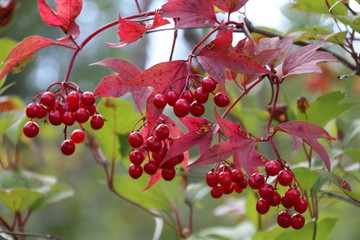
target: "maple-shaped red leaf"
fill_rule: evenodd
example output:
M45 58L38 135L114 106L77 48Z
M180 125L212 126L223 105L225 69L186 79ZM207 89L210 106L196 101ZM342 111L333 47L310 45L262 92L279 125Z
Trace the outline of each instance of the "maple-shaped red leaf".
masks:
M326 61L338 61L336 57L334 57L331 53L322 51L315 51L323 45L319 44L313 44L301 48L297 50L292 53L284 60L282 68L283 77L287 77L291 75L310 73L321 72L321 68L315 64Z
M206 0L173 0L163 5L160 10L162 16L170 18L180 18L176 22L175 29L196 27L206 25L212 27L216 24L216 17L212 1Z
M232 47L233 31L233 27L225 34L221 34L221 36L217 36L214 40L201 49L197 56L199 62L205 70L209 73L211 77L218 81L223 90L225 91L226 68L229 68L238 73L249 74L259 73L266 74L275 75L266 69L260 64L250 57L246 55L239 52L236 48Z
M40 15L44 22L51 26L57 26L61 28L64 32L68 34L69 38L72 35L75 39L79 34L79 27L76 23L75 20L79 15L82 9L82 5L83 1L81 0L56 0L56 11L49 7L45 0L38 0L38 6ZM61 40L66 41L66 37Z
M101 61L90 64L90 66L97 65L105 67L110 69L114 71L120 75L123 79L129 79L129 80L133 79L137 76L142 72L138 67L131 63L121 59L113 58L109 58Z
M68 46L50 39L39 36L31 36L24 39L24 40L20 42L12 49L7 57L2 64L6 64L5 65L0 73L0 79L4 79L2 78L17 64L22 60L26 58L26 57L43 48L52 45L58 45L68 47Z
M275 127L274 130L275 132L280 131L284 132L292 136L295 142L293 149L298 148L301 144L303 142L307 143L310 146L317 152L324 162L328 170L330 171L331 167L329 155L327 153L325 149L316 139L323 138L330 140L336 140L335 138L331 137L329 133L324 129L318 125L306 122L300 121L290 121L281 124Z
M165 25L170 23L169 21L165 19L156 12L155 11L155 15L154 20L152 26L148 27L138 23L131 21L125 20L121 18L119 20L118 34L122 42L130 43L134 42L140 38L146 31L157 28L157 27Z
M214 136L218 129L218 125L211 122L206 119L201 119L190 117L184 117L179 120L187 127L187 129L190 131L185 134L174 139L172 144L167 154L161 164L165 163L170 159L178 155L187 151L195 145L199 145L199 153L201 154L205 152L211 145L212 140Z
M245 5L248 1L249 0L213 0L214 5L220 9L226 12L230 12L229 13L237 11Z

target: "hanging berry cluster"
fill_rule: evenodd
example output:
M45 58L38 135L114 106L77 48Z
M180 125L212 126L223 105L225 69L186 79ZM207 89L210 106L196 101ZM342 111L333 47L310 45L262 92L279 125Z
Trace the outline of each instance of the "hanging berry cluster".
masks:
M24 124L23 131L24 135L30 138L37 136L39 132L39 125L33 119L40 119L44 122L56 126L64 124L64 140L61 144L60 148L62 153L65 155L70 155L74 153L75 149L75 144L79 144L83 142L85 138L85 129L82 123L86 123L90 118L90 125L92 129L97 130L102 128L104 124L104 119L97 111L95 103L96 99L92 92L82 92L76 84L72 83L54 83L45 91L34 97L33 102L26 107L26 116L31 120ZM67 139L67 127L75 124L77 122L81 129L75 129L71 134L69 139ZM55 86L58 87L53 91L49 90Z

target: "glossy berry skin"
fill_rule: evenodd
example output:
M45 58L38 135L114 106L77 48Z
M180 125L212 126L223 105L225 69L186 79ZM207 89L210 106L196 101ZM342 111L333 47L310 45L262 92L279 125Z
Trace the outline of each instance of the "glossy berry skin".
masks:
M175 103L173 107L174 113L178 118L184 117L189 114L190 109L190 105L188 101L186 99L180 98Z
M131 147L136 148L137 148L143 145L144 141L143 137L142 136L139 132L134 132L130 133L128 137L128 141Z
M281 203L285 208L289 209L289 208L293 207L293 202L288 200L288 199L285 198L285 196L282 196L281 199Z
M47 92L49 91L45 92L41 95L40 99L40 103L44 105L45 106L51 106L55 104L56 98L54 93L52 92Z
M176 91L170 90L166 95L167 104L171 106L174 106L175 102L179 99L179 95Z
M219 175L219 183L223 186L228 186L230 185L232 181L231 178L231 174L229 172L225 171L224 172L220 172Z
M161 148L160 150L156 152L152 152L152 158L157 161L159 162L164 159L165 155L166 155L167 151L165 148Z
M296 201L300 198L300 192L295 188L290 188L285 192L284 197L284 199L288 202L292 204L290 205L294 205Z
M233 169L231 172L231 180L236 183L241 182L243 180L244 176L243 172L241 170L237 169Z
M204 92L202 88L203 87L199 87L195 90L194 95L195 100L201 103L206 103L208 99L209 95L209 93L208 92Z
M75 144L70 140L64 140L61 145L60 147L61 151L64 155L70 155L74 153L75 149Z
M52 125L57 126L61 124L62 122L62 114L57 110L52 110L49 114L49 116L48 114L49 121Z
M70 126L74 124L76 120L75 117L75 113L70 111L67 111L63 114L62 118L62 122L66 125Z
M46 117L47 113L47 110L45 106L41 104L39 106L39 111L37 117L37 118L41 119Z
M194 117L198 117L202 116L205 112L205 105L202 103L195 101L196 102L192 102L192 104L190 106L190 112Z
M156 108L160 109L165 108L165 107L167 104L167 100L165 95L161 94L156 94L153 99L153 103Z
M181 97L182 98L186 99L190 104L194 101L194 96L191 90L187 89L183 92L183 93Z
M143 167L141 165L137 165L131 164L128 170L128 172L131 178L136 179L140 178L143 173Z
M295 229L300 229L304 226L305 222L305 218L300 214L294 214L291 216L290 223L291 227Z
M265 199L261 198L257 201L256 205L256 209L259 214L264 214L268 212L270 208L270 203Z
M157 138L161 140L164 140L168 138L170 133L170 131L169 127L165 124L161 124L159 125L155 128L154 133Z
M217 106L221 107L225 107L229 105L230 101L230 99L227 94L223 93L224 92L220 92L216 94L215 94L214 98L214 102Z
M241 193L243 192L243 188L241 188L237 185L239 184L234 184L233 187L235 192L240 194Z
M234 190L234 185L232 184L228 184L230 185L223 186L224 192L224 194L229 195L227 194L231 194Z
M240 188L245 189L246 188L248 184L248 180L245 178L244 177L241 181L236 183Z
M37 118L37 115L38 117L40 110L41 112L39 105L34 103L31 103L27 105L25 112L27 117L30 118Z
M267 183L263 184L263 185L259 187L258 192L261 197L267 200L270 200L272 197L274 193L274 187L270 184Z
M278 206L281 202L281 197L279 193L275 191L274 192L270 199L269 200L270 205L276 207L274 206Z
M216 88L216 81L213 79L209 77L205 77L205 79L204 77L201 83L202 88L204 92L208 92L209 93L215 90Z
M76 144L79 144L83 142L85 138L85 132L83 130L77 129L73 131L70 136L71 141Z
M98 130L102 128L105 122L105 120L100 114L96 114L93 116L92 117L90 121L90 125L94 130Z
M176 174L176 170L173 168L162 168L162 170L161 174L163 179L167 181L171 181L173 178L174 180L174 178Z
M72 107L75 108L79 106L79 102L80 98L79 93L75 91L74 91L72 92L71 92L67 95L65 100L68 106L68 107Z
M85 105L89 106L94 104L96 100L96 99L93 93L88 91L87 91L81 94L81 102Z
M291 215L290 213L286 211L283 211L279 213L277 217L277 222L279 226L283 228L287 228L290 227L290 223Z
M84 108L80 108L76 110L75 114L75 118L78 123L83 123L87 122L90 116L90 114L88 110Z
M308 206L308 201L304 198L298 198L295 203L294 206L294 210L299 213L303 213L307 210Z
M87 105L81 104L81 108L82 107L88 110L91 117L92 116L96 113L96 105L92 104L94 105Z
M268 161L265 166L265 171L268 176L274 176L278 175L281 170L281 165L278 161L274 160L272 161Z
M26 137L31 138L32 138L38 135L39 131L39 127L38 124L32 121L30 121L26 123L23 128L23 132Z
M285 170L281 170L278 175L277 179L279 183L283 186L289 186L291 183L293 179L293 173L288 170L284 169Z
M207 173L206 178L206 182L209 187L214 187L218 185L219 183L219 173L217 172L211 171Z
M161 141L157 138L153 136L149 136L151 137L148 137L146 141L146 145L149 151L154 152L156 152L160 150L162 146L162 145Z
M221 197L224 193L224 191L223 187L219 185L220 186L216 186L211 189L210 192L211 197L216 199Z
M263 175L259 173L253 173L248 180L248 182L249 186L253 189L257 189L263 185L264 183L265 185L265 180Z
M130 162L134 164L134 165L138 165L142 164L145 158L142 152L141 151L136 149L131 152L130 151L129 158Z
M157 172L158 168L158 163L156 161L150 160L151 161L147 161L144 165L144 171L149 175L153 175Z

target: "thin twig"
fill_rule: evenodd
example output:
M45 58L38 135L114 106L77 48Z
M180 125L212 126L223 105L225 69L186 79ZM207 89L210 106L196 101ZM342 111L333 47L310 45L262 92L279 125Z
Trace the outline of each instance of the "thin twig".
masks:
M0 230L0 233L2 233L15 236L32 237L36 238L49 239L61 240L61 238L53 235L44 235L32 233L15 232L6 231Z

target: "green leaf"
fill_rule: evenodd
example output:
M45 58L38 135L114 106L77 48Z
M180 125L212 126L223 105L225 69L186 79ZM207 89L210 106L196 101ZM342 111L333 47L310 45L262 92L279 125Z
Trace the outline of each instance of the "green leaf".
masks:
M341 32L337 32L339 33L332 34L326 37L325 41L330 42L337 44L339 44L343 43L346 37L348 32L347 31L343 31Z
M276 227L269 231L257 232L252 238L252 240L272 240L277 239L278 236L284 232L288 230L280 227Z
M360 150L350 149L349 149L343 153L347 154L346 155L350 156L357 161L360 162Z
M11 127L11 121L14 115L15 114L11 114L9 115L4 118L0 120L0 136L2 136L9 127L10 125Z
M246 214L248 218L255 227L256 229L258 226L258 217L259 215L255 207L258 200L253 191L250 191L247 195L245 207L246 209Z
M209 194L209 187L207 186L203 183L193 183L188 185L186 191L186 195L187 201L188 201L193 205L195 205L199 203L205 196Z
M2 64L2 63L5 59L9 53L12 48L17 44L17 42L8 38L0 38L0 47L1 45L0 52L0 73L5 65L6 64ZM3 76L3 79L0 79L0 88L4 83L6 78L6 74L4 78Z
M295 2L292 6L292 8L307 12L310 12L322 14L331 14L329 10L329 8L326 3L326 1L303 0L302 0L296 0L296 4ZM329 6L332 8L331 11L334 15L346 15L348 10L340 1L336 0L328 0Z
M329 218L325 218L318 223L317 228L316 240L325 240L330 238L331 234L333 231L338 220L338 219Z
M350 143L353 138L359 133L360 133L360 119L355 120L353 119L350 121L345 121L341 119L337 119L336 122L337 127L343 137L343 141L345 146Z
M43 207L49 204L54 203L73 196L75 194L74 193L73 189L72 189L66 185L62 184L59 183L52 186L50 188L45 195L44 195L35 202L34 203L31 207L32 211Z
M306 191L310 190L314 187L318 180L320 176L320 175L318 172L309 170L308 168L299 167L292 170L298 182L303 190Z
M301 120L310 122L318 125L324 127L332 120L347 110L357 105L353 103L340 103L345 97L345 93L338 91L332 92L325 95L318 97L313 103L309 103L311 104L306 113L307 117L307 120L303 113L298 113L298 119Z
M0 190L0 201L2 201L6 207L10 209L13 213L18 212L29 207L37 200L42 196L42 194L28 189L23 187L19 187L21 188L16 188L8 190Z

